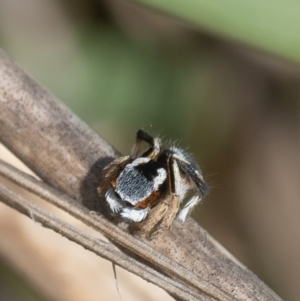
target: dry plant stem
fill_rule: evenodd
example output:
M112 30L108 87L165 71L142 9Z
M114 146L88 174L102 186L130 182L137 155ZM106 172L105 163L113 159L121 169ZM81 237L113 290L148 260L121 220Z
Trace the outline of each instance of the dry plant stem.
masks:
M104 234L111 240L149 261L153 263L159 263L158 267L165 272L178 277L185 282L185 288L179 283L179 288L196 297L201 297L194 292L194 288L187 286L190 284L209 296L213 297L217 300L234 300L205 281L195 279L190 280L182 277L181 272L186 276L190 271L182 271L182 267L171 261L166 257L154 250L149 254L148 246L131 235L122 230L99 215L93 214L80 204L57 190L8 164L0 159L0 175L24 188L29 191L37 195L54 205L62 209L81 221ZM194 277L193 273L190 277ZM204 298L203 293L201 298ZM174 285L178 284L176 281Z
M54 215L42 209L38 206L30 202L26 199L0 184L0 198L2 202L29 217L46 227L51 229L73 241L79 244L85 248L131 272L142 276L145 280L150 281L163 288L174 296L183 300L197 300L201 299L201 296L192 296L181 284L181 288L174 285L174 281L150 268L140 263L121 252L114 246L104 242L100 239L94 238L69 224L59 219Z
M144 244L127 233L98 215L94 214L86 209L85 207L69 197L46 184L19 170L0 159L0 175L11 181L30 192L31 192L52 204L62 209L91 227L101 232L115 242L123 246L132 251L136 251L135 244ZM176 287L180 290L182 290L189 294L190 298L193 294L194 297L200 298L200 295L195 292L195 290L187 285L183 286L181 283L172 280L168 278L172 286ZM143 264L142 265L142 269L154 274L151 282L157 284L159 279L153 280L156 277L165 277L165 276ZM131 258L130 264L140 266L141 263ZM137 249L142 251L141 255L144 259L148 255L144 254L147 246L144 248ZM167 265L162 264L162 268L166 267L166 271L170 270ZM159 256L164 257L160 253ZM140 268L137 272L141 272ZM142 273L138 273L138 275L142 275ZM173 292L166 288L171 293ZM127 254L126 257L130 258ZM156 254L152 254L154 257Z
M89 205L99 202L96 192L97 180L102 167L108 163L108 159L117 156L117 152L97 135L45 89L38 84L10 59L4 52L0 50L0 140L38 175L41 179L64 192L70 197ZM138 254L152 265L165 272L174 279L181 279L183 283L188 283L211 296L215 300L244 300L277 301L282 300L253 274L238 262L193 220L189 219L184 223L175 222L170 231L166 231L151 241L135 239L138 244L130 249L133 253ZM113 229L107 237L111 239L121 239L121 230ZM168 258L168 270L165 271L162 258ZM125 229L125 225L119 225Z

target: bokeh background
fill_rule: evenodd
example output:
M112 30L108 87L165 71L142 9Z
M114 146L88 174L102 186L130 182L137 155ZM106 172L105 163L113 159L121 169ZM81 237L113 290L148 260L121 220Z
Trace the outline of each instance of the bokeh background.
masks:
M300 300L300 107L300 2L293 0L287 2L270 0L259 1L233 0L229 1L205 0L200 1L140 0L133 1L117 0L0 0L0 46L14 58L19 64L67 105L104 138L124 154L129 153L137 129L142 128L169 141L173 141L193 154L201 166L211 192L193 213L193 217L242 262L254 272L286 301ZM119 300L110 264L0 204L0 300ZM124 300L172 300L166 293L123 271L118 270L119 287ZM22 168L26 168L1 145L0 157Z

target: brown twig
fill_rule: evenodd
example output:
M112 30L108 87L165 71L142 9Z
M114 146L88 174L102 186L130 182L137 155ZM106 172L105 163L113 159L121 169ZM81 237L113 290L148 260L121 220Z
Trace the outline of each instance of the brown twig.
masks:
M102 233L112 241L125 248L129 251L154 264L158 263L158 267L166 273L176 275L184 281L186 279L181 275L182 268L161 254L154 250L149 254L149 247L145 244L108 221L100 215L90 211L79 203L57 190L8 164L0 159L0 175L13 182L19 186L40 197L70 214L87 225ZM141 269L139 262L131 259L129 265L137 265L137 269L133 270L127 264L124 268L143 277L142 270L149 271L153 274L152 278L147 277L145 280L147 280L158 285L161 277L164 278L164 284L166 279L171 281L172 290L167 286L163 286L171 295L179 295L175 288L183 291L191 297L200 298L200 295L196 293L194 287L190 287L188 282L184 286L179 282L170 279L148 267L143 264ZM200 281L200 285L196 282L191 281L190 285L196 286L205 296L205 291L208 291L210 295L217 290L204 281ZM30 203L26 200L27 205L23 208L28 208L28 216L36 216L35 210L42 211L37 206ZM58 232L85 247L85 241L81 242L80 237L72 238L64 234L64 230ZM221 292L216 292L214 296L220 300L233 300L228 298ZM20 207L19 196L16 200L12 200L10 204L14 205L16 202ZM97 248L89 247L90 250L100 255ZM6 191L0 183L0 197L1 195L1 190ZM51 223L46 225L51 228ZM102 257L107 258L106 253ZM11 196L16 196L15 194L11 193ZM113 259L108 259L114 262L117 264ZM201 288L203 282L205 287ZM49 218L54 218L51 214ZM19 207L10 206L18 209ZM18 210L25 214L26 212ZM127 254L125 257L130 258ZM185 275L190 272L186 271ZM29 209L32 205L33 209ZM58 231L54 227L53 230Z
M51 229L73 241L79 244L85 248L106 259L133 273L139 275L146 280L151 282L163 288L171 294L182 300L198 300L202 298L198 294L188 290L181 284L160 273L130 257L124 253L120 251L114 246L104 242L98 238L94 238L69 224L59 219L54 215L42 209L11 190L0 184L0 197L2 202L31 218L46 227Z

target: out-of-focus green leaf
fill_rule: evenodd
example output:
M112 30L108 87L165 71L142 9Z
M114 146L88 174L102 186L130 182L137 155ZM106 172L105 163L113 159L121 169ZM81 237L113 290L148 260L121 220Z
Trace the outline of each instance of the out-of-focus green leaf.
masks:
M217 35L236 40L250 45L264 51L268 51L283 58L300 62L300 0L229 0L225 1L219 0L135 0L135 2L144 4L172 15L210 31Z

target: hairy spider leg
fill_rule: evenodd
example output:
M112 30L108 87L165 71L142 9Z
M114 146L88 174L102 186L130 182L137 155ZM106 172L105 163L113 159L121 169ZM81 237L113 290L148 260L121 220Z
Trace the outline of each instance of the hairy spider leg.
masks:
M124 207L122 210L120 215L125 219L127 219L133 222L140 222L146 218L150 210L150 207L147 207L143 209L139 209Z
M113 191L114 190L110 187L114 187L115 181L125 166L127 164L132 160L130 156L125 156L117 158L110 163L106 166L104 168L102 171L100 185L97 189L97 192L100 197L105 197L110 209L113 213L120 211L123 206L122 205L119 201L119 200Z
M184 206L180 211L177 218L182 221L184 222L187 216L196 205L201 201L203 196L207 194L208 190L208 188L206 184L203 179L202 175L199 170L196 169L192 167L190 163L186 161L181 159L180 157L175 155L174 158L178 164L179 167L182 172L189 176L189 177L195 185L198 191L198 193L191 198Z
M202 199L203 198L198 195L194 195L184 206L180 211L177 217L177 219L183 222L184 222L187 216L191 211Z
M174 159L176 159L180 169L181 170L190 177L191 180L193 181L201 196L205 196L208 192L208 187L206 183L205 183L202 175L200 171L192 167L190 163L184 160L177 156L175 156Z
M176 161L172 157L173 153L168 151L167 159L168 179L168 190L167 197L157 204L149 213L149 217L144 223L141 229L142 232L147 233L151 236L157 233L162 229L170 227L174 220L179 209L180 202L181 186L181 180L179 168ZM154 232L153 229L159 224L159 226Z
M169 188L170 194L168 214L164 216L164 217L161 223L161 228L169 228L173 222L179 209L181 199L184 195L186 191L186 188L182 181L180 173L179 167L176 160L173 159L174 154L170 154L168 158L167 165L167 166L169 173Z
M106 200L109 206L112 213L115 214L119 213L122 210L123 206L120 202L120 200L116 194L113 188L109 188L111 189L108 189L105 195Z
M161 147L160 149L161 142L159 138L154 138L144 131L142 130L138 130L136 136L136 140L131 153L131 157L134 159L138 157L140 153L142 143L145 142L151 146L145 152L140 155L143 157L149 157L149 158L154 160L155 159L159 156Z

